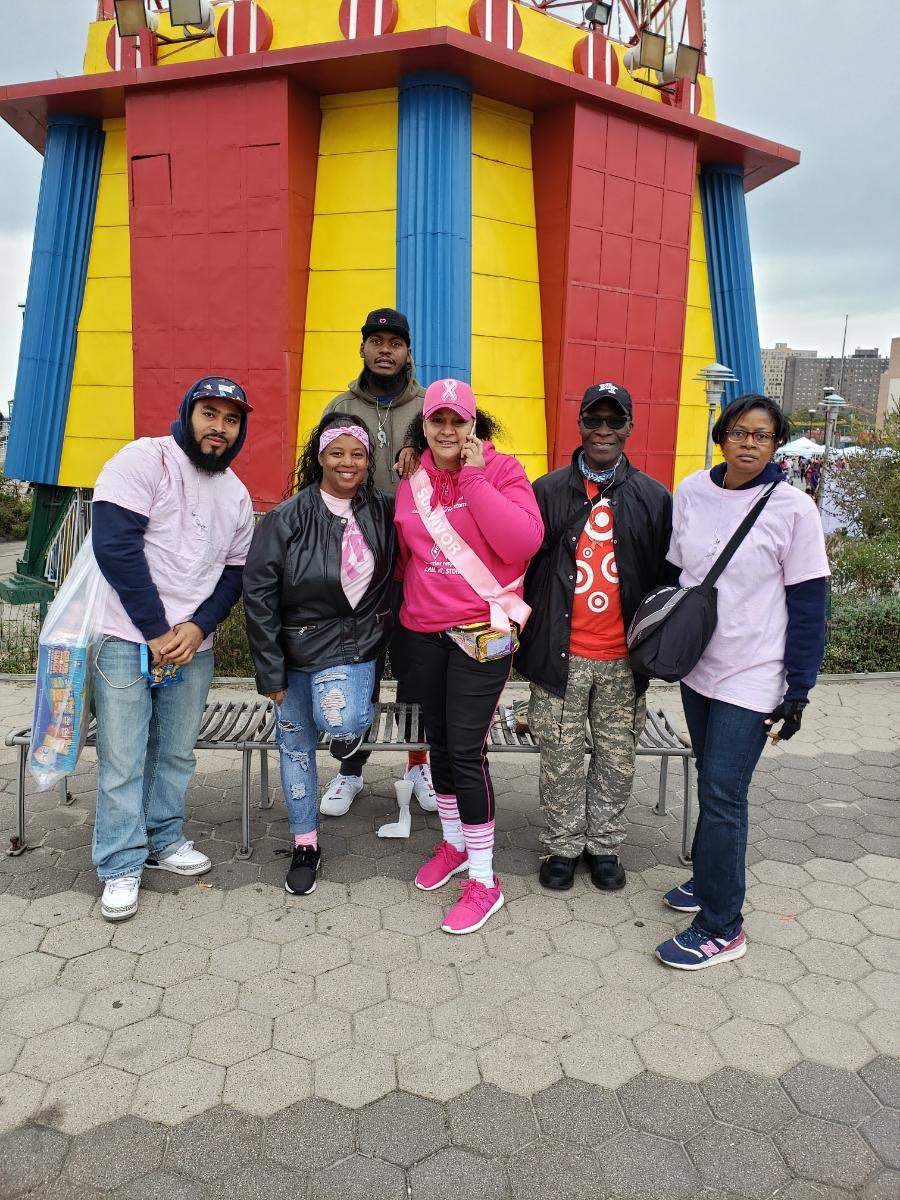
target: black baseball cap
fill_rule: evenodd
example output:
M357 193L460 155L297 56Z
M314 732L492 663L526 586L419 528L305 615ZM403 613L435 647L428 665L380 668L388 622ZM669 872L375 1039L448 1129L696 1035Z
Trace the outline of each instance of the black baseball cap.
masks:
M249 413L253 410L241 385L227 378L210 376L202 378L193 384L188 394L190 404L203 397L213 397L228 400L235 404L245 413Z
M602 382L590 386L584 393L579 411L580 418L599 402L606 401L619 407L626 416L631 418L633 414L632 400L629 392L622 387L611 382Z
M397 310L390 308L380 308L369 313L361 331L363 340L375 333L394 333L401 337L409 347L411 342L409 322L406 316Z

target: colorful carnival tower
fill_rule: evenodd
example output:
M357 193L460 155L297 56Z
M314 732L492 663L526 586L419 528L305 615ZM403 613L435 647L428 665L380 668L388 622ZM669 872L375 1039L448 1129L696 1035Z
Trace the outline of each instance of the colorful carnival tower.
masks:
M0 88L0 115L45 157L5 472L36 485L36 506L22 575L39 576L43 553L73 489L91 489L102 463L131 438L165 433L184 388L203 373L226 373L244 384L255 406L250 440L237 465L260 510L281 499L301 440L324 406L358 371L359 326L369 308L394 304L410 316L418 377L424 382L450 374L470 380L480 400L506 427L505 449L518 454L532 478L566 460L575 441L577 405L586 385L605 378L623 382L635 400L631 460L670 487L704 462L708 408L698 370L717 359L739 378L725 396L763 388L744 194L798 163L798 152L716 122L712 80L706 73L702 0L624 0L598 5L547 0L99 0L81 76Z

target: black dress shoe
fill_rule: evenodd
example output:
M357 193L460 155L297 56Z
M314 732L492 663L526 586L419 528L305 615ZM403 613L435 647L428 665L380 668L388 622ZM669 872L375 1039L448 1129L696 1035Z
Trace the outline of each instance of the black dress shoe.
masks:
M542 887L553 890L567 890L572 887L579 858L571 858L555 855L551 855L542 861L539 873L539 881Z
M618 890L624 887L626 882L626 873L615 854L596 855L585 849L584 854L594 886L602 890Z
M285 890L292 895L307 895L316 889L316 877L321 864L321 850L311 846L294 846L291 865L288 871L284 886Z

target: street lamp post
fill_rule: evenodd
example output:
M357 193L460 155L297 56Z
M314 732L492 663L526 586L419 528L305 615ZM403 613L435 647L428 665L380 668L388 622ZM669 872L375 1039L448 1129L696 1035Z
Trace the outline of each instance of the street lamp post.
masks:
M818 406L824 410L825 420L825 434L824 451L818 484L815 497L816 504L821 509L824 492L824 484L826 473L829 463L837 421L843 411L849 407L845 399L832 391L827 393Z
M712 466L713 450L712 432L724 394L725 384L731 382L738 382L737 378L733 373L730 368L719 363L713 363L701 369L694 378L703 382L705 386L708 411L707 440L705 466L707 470Z

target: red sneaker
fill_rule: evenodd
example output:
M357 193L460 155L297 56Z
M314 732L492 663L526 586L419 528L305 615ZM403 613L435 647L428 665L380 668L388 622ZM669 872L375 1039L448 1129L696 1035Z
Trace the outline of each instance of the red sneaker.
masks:
M466 869L469 863L466 850L458 850L445 840L433 848L433 857L420 868L415 878L415 884L419 889L427 891L436 890L445 884L455 875Z
M448 912L441 927L443 931L452 934L466 934L480 929L492 915L498 911L505 902L498 877L494 875L494 887L490 888L471 878L464 883L461 897Z

